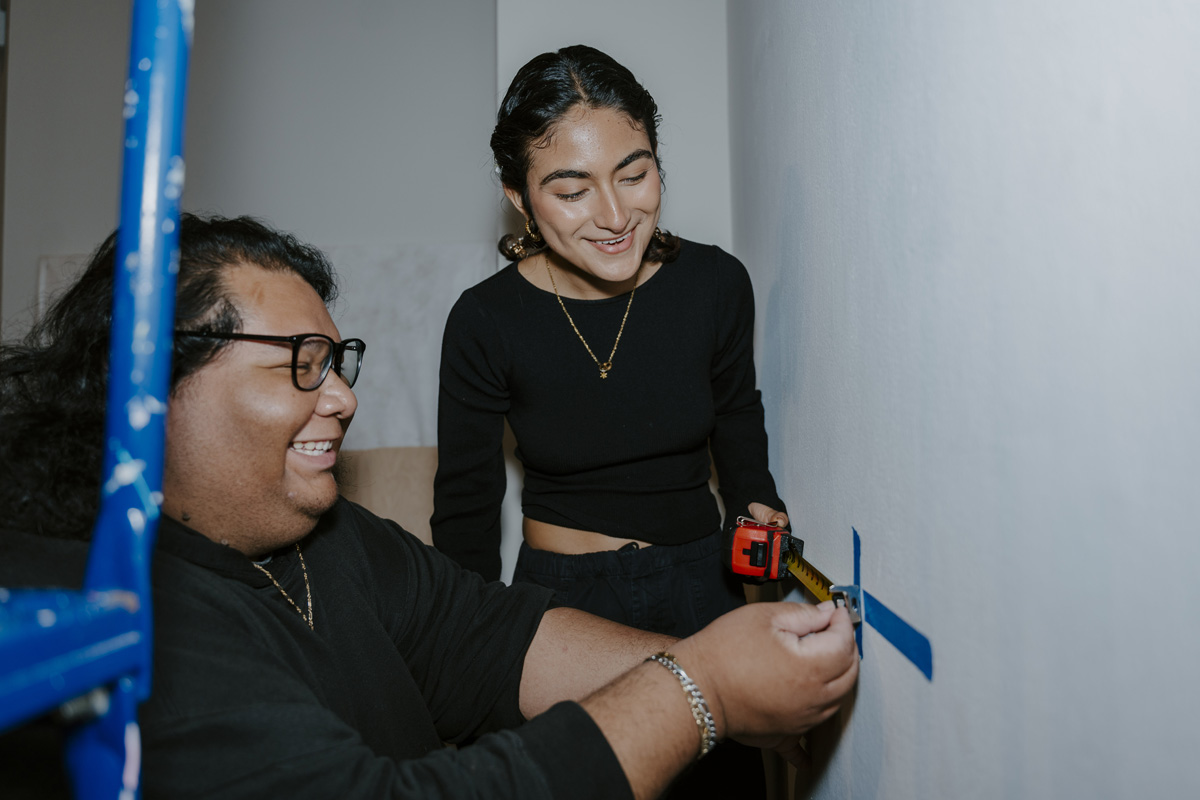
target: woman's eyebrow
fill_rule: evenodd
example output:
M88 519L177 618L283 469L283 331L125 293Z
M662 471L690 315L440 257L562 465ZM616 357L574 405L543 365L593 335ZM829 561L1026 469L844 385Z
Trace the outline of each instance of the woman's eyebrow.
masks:
M539 186L544 186L548 183L554 180L568 178L584 179L592 177L590 172L567 169L561 169L550 173L541 179Z
M653 159L653 155L649 150L643 149L639 149L626 156L616 167L614 171L618 171L623 168L636 161L643 158L649 158Z
M569 169L560 169L552 172L543 177L539 183L541 187L554 180L571 178L578 179L586 179L592 177L591 172ZM640 149L630 153L615 166L614 172L618 171L634 162L644 158L654 159L650 150Z

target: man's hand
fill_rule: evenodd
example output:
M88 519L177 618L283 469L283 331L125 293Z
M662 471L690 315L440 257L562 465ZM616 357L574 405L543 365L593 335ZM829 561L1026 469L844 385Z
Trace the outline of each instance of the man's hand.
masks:
M857 678L858 662L852 626L847 612L828 603L817 606L788 603L757 603L726 614L695 635L675 645L673 652L704 694L716 720L719 736L741 739L755 745L786 749L787 743L835 713Z
M756 603L726 614L693 636L670 646L679 664L700 688L716 721L718 736L736 738L751 745L772 747L788 757L799 758L799 736L834 713L857 679L858 663L852 628L847 612L828 604L810 606L788 603ZM637 798L657 797L673 777L697 755L701 737L676 677L656 664L643 664L584 700L582 704L608 738Z

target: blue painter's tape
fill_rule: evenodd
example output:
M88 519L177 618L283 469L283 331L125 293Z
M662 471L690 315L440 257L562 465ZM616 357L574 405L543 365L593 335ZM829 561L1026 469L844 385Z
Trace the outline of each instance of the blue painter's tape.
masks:
M853 536L853 581L855 586L862 587L860 566L861 562L861 539L856 529L852 528ZM862 630L862 626L860 625L855 627L855 635L860 661L863 657Z
M863 620L874 628L891 643L923 673L928 680L932 681L932 653L930 641L868 592L863 591ZM857 534L855 538L857 544Z

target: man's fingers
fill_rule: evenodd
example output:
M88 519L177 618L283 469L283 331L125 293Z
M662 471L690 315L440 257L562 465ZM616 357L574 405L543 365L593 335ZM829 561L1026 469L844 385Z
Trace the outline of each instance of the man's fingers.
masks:
M775 622L779 629L797 636L805 636L816 631L821 631L827 628L835 611L832 605L827 606L823 604L818 606L796 603L779 603L778 612Z
M852 636L853 632L853 623L846 608L842 607L834 607L830 621L829 628L832 632L840 634L848 634Z
M845 609L840 608L829 612L828 623L824 628L816 630L795 642L796 649L810 656L817 677L827 685L852 684L857 673L857 649L853 634L853 626Z
M803 737L788 738L782 743L774 748L777 753L800 770L805 770L811 767L811 757L806 749Z

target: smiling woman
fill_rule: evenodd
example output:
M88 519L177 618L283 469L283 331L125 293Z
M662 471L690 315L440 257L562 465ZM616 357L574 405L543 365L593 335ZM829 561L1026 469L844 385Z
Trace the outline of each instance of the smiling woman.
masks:
M502 103L490 142L505 195L526 220L523 236L506 235L499 245L512 264L463 294L451 312L443 339L433 542L463 565L493 580L499 578L500 507L505 483L502 443L505 418L511 425L524 468L522 547L513 579L551 587L560 603L644 629L685 637L745 601L742 586L724 566L720 513L709 489L711 447L729 520L741 514L786 525L788 519L768 469L763 412L752 363L753 295L745 267L718 248L681 240L659 228L664 175L658 157L658 106L628 70L594 48L577 46L537 56L517 73ZM722 744L672 790L676 797L762 797L762 763L757 751Z

